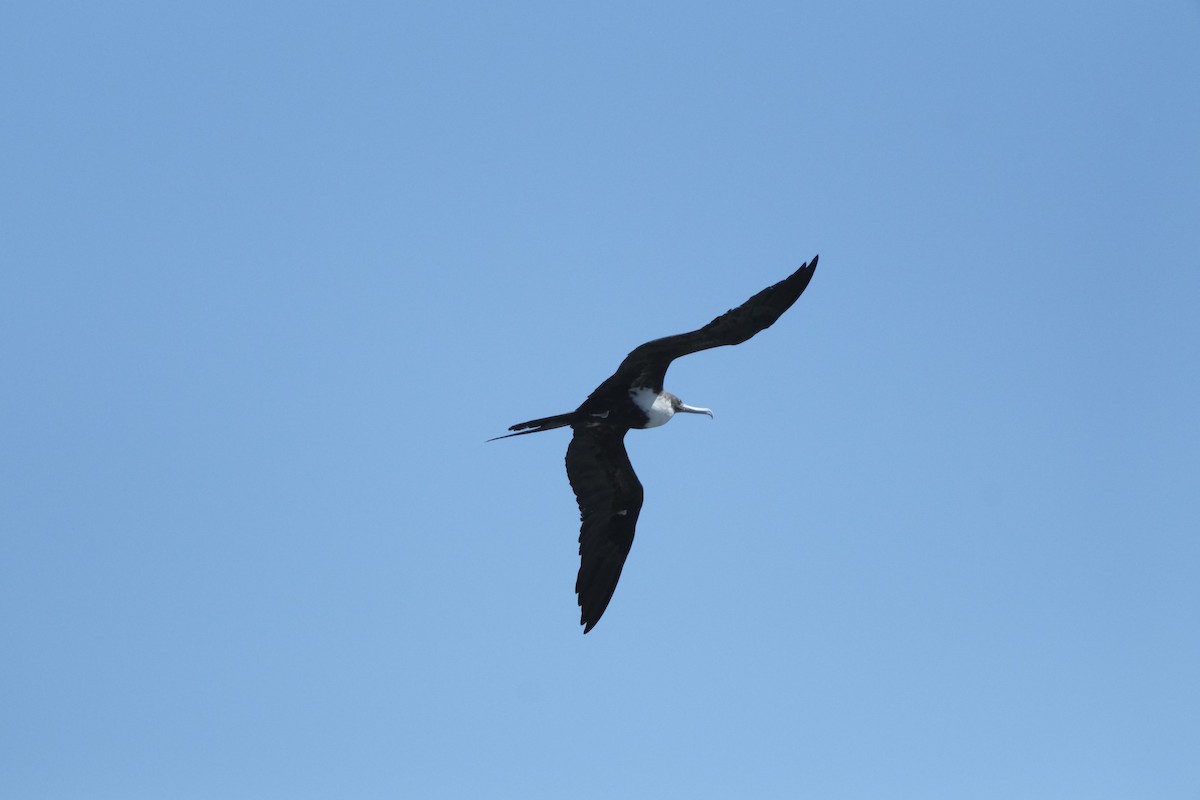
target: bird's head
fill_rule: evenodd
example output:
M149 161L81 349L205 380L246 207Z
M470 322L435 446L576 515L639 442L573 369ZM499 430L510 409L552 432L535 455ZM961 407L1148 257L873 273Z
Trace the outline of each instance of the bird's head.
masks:
M695 407L683 403L677 396L671 395L672 408L677 412L681 412L699 414L705 414L712 418L714 417L712 410L707 408Z

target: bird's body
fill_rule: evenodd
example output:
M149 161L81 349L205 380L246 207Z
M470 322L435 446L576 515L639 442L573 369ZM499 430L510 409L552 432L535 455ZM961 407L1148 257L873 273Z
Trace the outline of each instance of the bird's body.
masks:
M713 415L710 409L689 406L662 387L666 372L674 358L719 346L740 344L774 323L800 297L818 264L816 256L789 277L773 285L695 331L654 340L632 350L611 377L607 379L573 412L516 424L504 438L572 426L573 436L566 455L566 469L581 512L580 552L581 564L576 585L584 633L591 630L604 612L612 596L631 545L644 493L625 451L624 436L631 429L655 428L667 423L677 412Z

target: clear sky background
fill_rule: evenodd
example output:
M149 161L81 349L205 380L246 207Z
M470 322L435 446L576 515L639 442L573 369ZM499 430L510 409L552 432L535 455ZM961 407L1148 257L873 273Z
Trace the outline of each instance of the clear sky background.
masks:
M0 14L0 643L0 795L11 798L997 798L1200 798L1200 3L1175 2L841 3L8 3ZM627 437L647 497L632 555L606 617L584 638L573 593L579 516L563 470L567 431L484 444L514 422L573 409L641 341L697 327L819 254L821 266L803 298L772 328L745 345L691 356L672 367L667 388L716 412Z

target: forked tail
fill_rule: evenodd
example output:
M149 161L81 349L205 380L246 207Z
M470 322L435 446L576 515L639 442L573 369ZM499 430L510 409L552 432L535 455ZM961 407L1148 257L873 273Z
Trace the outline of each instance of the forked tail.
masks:
M486 440L491 441L550 430L571 425L576 415L572 412L565 414L523 422L512 426L508 430L516 432Z

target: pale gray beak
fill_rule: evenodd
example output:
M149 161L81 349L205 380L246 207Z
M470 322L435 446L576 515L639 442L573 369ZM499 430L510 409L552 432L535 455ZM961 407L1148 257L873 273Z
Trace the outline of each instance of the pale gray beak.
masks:
M676 410L678 411L697 414L705 414L712 418L714 417L712 410L707 408L695 407L680 402Z

